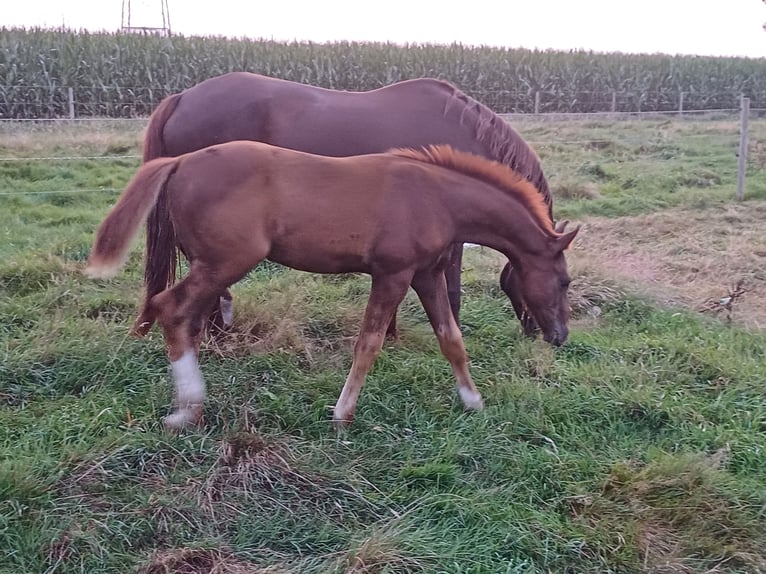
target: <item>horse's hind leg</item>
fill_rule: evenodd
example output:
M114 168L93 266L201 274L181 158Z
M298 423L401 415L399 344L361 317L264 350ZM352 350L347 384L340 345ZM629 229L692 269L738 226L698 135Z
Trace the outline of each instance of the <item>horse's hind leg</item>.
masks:
M333 416L334 428L338 430L353 420L358 397L366 377L380 351L385 337L386 329L408 289L412 276L412 272L403 272L395 275L385 276L373 275L372 286L362 325L354 349L353 362L341 393L334 408Z
M208 321L211 326L211 332L215 335L229 330L233 324L233 298L230 289L226 288L221 294L215 302L213 308L208 317Z
M397 311L395 310L389 323L386 332L386 338L393 340L398 340L397 317Z
M463 243L454 243L447 249L447 265L444 272L449 303L453 316L457 325L460 326L461 290L461 277L462 267Z
M461 332L450 309L445 277L443 272L436 268L418 273L413 279L412 285L422 303L434 331L438 339L441 351L450 363L458 384L459 395L468 410L481 410L483 406L483 400L470 375L468 368L468 358L464 345Z
M173 287L153 297L150 303L164 334L175 386L175 411L164 419L166 428L177 429L200 422L206 393L204 381L198 363L198 356L201 334L207 313L220 292L220 286L216 286L213 276L194 266L187 277Z

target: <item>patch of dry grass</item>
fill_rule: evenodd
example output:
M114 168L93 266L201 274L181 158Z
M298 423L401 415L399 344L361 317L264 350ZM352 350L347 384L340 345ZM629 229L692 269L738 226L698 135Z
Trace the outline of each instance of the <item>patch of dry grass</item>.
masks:
M552 193L556 199L585 200L597 199L601 197L597 185L593 182L572 178L562 178L551 181Z
M766 307L762 304L766 294L766 237L763 232L763 223L766 219L766 203L752 201L745 204L727 204L702 211L675 209L659 213L614 219L591 217L584 220L583 229L569 258L574 276L590 275L606 278L632 291L650 295L662 302L680 303L695 310L707 301L726 298L731 288L741 281L747 292L738 297L732 311L733 321L758 329L766 326Z
M586 508L579 517L603 528L606 522L613 524L614 546L638 551L646 570L652 572L674 573L697 572L696 556L718 556L718 565L738 566L752 572L766 572L766 562L756 542L764 533L764 526L757 516L739 513L740 497L747 497L746 493L728 493L729 478L725 471L731 453L727 447L710 454L661 455L647 464L630 461L619 463L613 467L600 495L592 499L578 501Z
M0 147L0 155L5 155L4 150L12 151L14 157L113 155L141 155L142 142L145 121L94 121L69 122L17 123L12 122L0 124L0 136L2 140Z
M295 571L281 566L269 566L263 567L239 559L228 550L217 548L204 549L200 548L178 548L167 550L157 551L139 571L142 574L290 574Z

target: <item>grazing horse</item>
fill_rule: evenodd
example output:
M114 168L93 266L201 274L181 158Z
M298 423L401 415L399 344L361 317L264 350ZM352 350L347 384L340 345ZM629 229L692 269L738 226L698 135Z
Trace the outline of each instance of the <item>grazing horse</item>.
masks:
M568 337L568 277L564 252L578 231L561 234L554 230L545 203L534 184L506 166L444 146L340 158L319 156L249 141L234 141L172 158L162 158L143 164L98 229L86 272L93 277L113 276L127 257L132 239L157 202L165 202L165 225L190 261L189 273L182 281L145 300L142 315L161 323L176 388L175 411L164 420L167 427L176 428L200 422L205 389L197 359L201 334L207 315L223 289L241 279L264 258L294 269L318 273L366 272L372 279L370 295L354 351L352 366L333 412L336 429L352 420L362 385L384 341L386 328L410 285L415 289L457 381L460 396L467 409L481 410L483 401L471 378L462 337L450 307L444 272L447 247L456 242L473 242L502 252L513 264L526 305L550 344L562 345ZM152 261L156 272L165 274L172 261ZM145 334L150 327L140 324L136 334Z
M165 98L151 116L144 141L144 161L167 156L176 156L220 143L237 140L251 140L320 155L337 157L376 153L399 147L422 147L434 144L447 144L458 150L470 152L507 165L533 183L547 204L548 217L552 220L552 198L538 158L532 149L510 125L485 106L444 81L427 78L404 81L367 92L350 92L325 89L245 72L234 72L209 79L182 92ZM170 266L170 275L158 275L152 271L154 260L175 256L175 247L169 239L173 231L161 225L166 218L164 203L161 199L148 218L145 279L149 298L175 282L175 265ZM510 262L501 273L501 287L509 297L526 334L533 335L537 327L525 308ZM462 243L448 247L450 264L446 271L449 298L455 319L459 322ZM213 322L228 328L233 318L231 293L225 289ZM396 335L395 313L388 333ZM149 317L139 317L140 322L148 321Z

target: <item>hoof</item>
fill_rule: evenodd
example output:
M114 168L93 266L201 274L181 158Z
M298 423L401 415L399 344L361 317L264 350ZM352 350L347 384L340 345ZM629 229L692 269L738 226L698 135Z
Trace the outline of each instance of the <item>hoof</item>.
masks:
M193 405L186 408L177 410L173 413L164 417L163 421L164 427L168 430L175 431L194 426L200 426L202 421L202 415L203 409L202 405Z
M334 412L333 419L333 428L334 432L339 433L348 429L348 427L352 424L354 416L353 412L342 415Z
M466 410L477 411L483 410L484 406L483 400L480 394L476 391L459 387L459 395L463 403Z

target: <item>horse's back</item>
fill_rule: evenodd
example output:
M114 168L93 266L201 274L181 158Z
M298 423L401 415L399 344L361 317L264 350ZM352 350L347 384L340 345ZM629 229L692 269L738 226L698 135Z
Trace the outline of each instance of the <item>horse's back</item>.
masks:
M234 72L206 80L183 92L176 108L164 127L163 138L168 155L177 155L219 143L236 140L260 141L274 145L327 156L344 156L380 152L393 147L410 146L414 147L437 143L450 144L462 150L481 153L470 125L466 125L450 106L456 88L444 81L428 78L408 80L365 92L331 90L245 72Z

